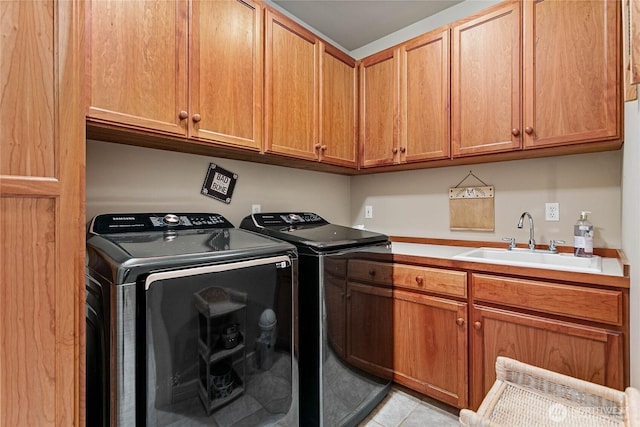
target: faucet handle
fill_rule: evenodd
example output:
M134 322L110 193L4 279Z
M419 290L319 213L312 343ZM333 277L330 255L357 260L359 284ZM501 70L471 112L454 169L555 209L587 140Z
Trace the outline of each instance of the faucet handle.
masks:
M551 239L549 243L549 248L548 248L550 252L556 253L558 252L557 248L557 244L563 244L567 243L563 240L555 240Z
M501 241L509 242L508 250L510 250L516 248L515 238L513 237L506 237L501 239L503 240Z

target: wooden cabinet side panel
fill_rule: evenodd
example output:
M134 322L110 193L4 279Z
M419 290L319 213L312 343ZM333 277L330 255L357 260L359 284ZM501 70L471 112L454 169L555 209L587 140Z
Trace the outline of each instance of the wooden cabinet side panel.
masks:
M0 51L3 57L1 70L2 92L0 103L0 175L57 177L55 158L58 147L55 140L55 87L54 74L55 53L51 48L55 42L54 34L53 1L4 1L0 3L2 14L2 36L0 40Z
M190 73L189 86L191 115L198 114L202 119L191 124L189 136L197 138L257 149L261 148L262 141L263 55L263 15L261 6L249 0L226 0L211 2L192 2L190 51L189 56Z
M567 144L620 138L621 133L622 95L621 72L621 18L620 1L611 0L597 1L524 2L525 42L524 50L525 70L524 80L525 96L524 126L534 131L525 134L525 148Z
M2 236L2 267L0 271L0 341L4 344L0 361L0 397L0 426L36 425L42 426L55 424L56 381L62 381L56 377L56 289L60 286L56 276L56 232L51 230L49 224L56 221L56 200L48 198L19 198L1 197L2 218L0 232Z
M401 96L402 109L401 132L401 147L406 149L403 160L408 162L423 160L448 158L450 154L450 69L449 46L449 29L435 33L430 33L407 44L401 50L403 65L403 71L406 75Z
M398 145L398 115L399 77L398 61L393 50L383 52L361 63L360 68L360 133L359 137L360 149L360 167L390 165L396 161Z
M0 1L3 63L1 74L4 85L0 106L2 161L0 175L0 339L3 347L0 359L0 426L84 426L84 327L85 323L84 296L84 164L85 128L83 95L84 60L84 1Z
M354 60L344 58L328 46L323 44L321 60L320 113L319 117L320 125L319 131L320 157L323 162L352 167L356 166L357 139L358 83L357 68Z
M394 290L394 380L401 384L457 407L467 407L467 304L403 291Z
M495 380L495 361L497 356L507 356L523 362L577 378L619 389L623 388L622 335L618 332L549 320L533 316L478 306L474 306L472 322L476 325L472 335L472 380L471 405L476 409Z
M186 0L171 2L158 0L134 1L96 0L87 3L87 114L89 118L121 125L181 135L186 135L186 122L179 120L179 111L187 109L187 33Z
M520 127L521 121L521 93L520 2L504 2L476 17L452 26L452 151L454 157L515 150L521 147Z
M317 159L317 154L314 147L317 141L318 91L319 84L318 73L319 40L303 28L291 21L278 15L270 10L266 10L265 84L265 151L293 156L304 159Z

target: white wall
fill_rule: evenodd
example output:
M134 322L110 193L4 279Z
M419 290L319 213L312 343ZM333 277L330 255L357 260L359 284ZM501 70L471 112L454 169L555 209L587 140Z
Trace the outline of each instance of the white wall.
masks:
M619 248L621 244L620 234L621 182L621 151L609 152L451 167L356 176L352 178L351 199L352 223L364 224L366 228L394 235L454 239L500 241L502 237L515 237L518 243L527 243L529 235L527 227L519 231L515 226L522 212L529 211L534 218L536 242L545 244L551 239L565 240L570 246L573 242L573 226L581 210L593 211L590 218L596 229L594 246ZM495 232L449 231L449 188L454 187L471 171L485 183L495 187ZM560 222L544 221L544 206L545 202L558 202L560 206ZM364 205L373 205L373 219L364 219ZM478 181L471 178L464 184L479 185Z
M630 355L631 365L631 385L640 389L640 166L640 102L636 100L625 104L625 137L622 182L622 247L631 265L630 314L630 321L631 351Z
M299 210L316 212L331 222L345 225L350 224L350 177L253 163L94 141L87 141L86 200L87 219L104 212L140 212L155 211L214 212L222 214L238 227L242 218L251 213L251 204L261 204L263 212L279 210ZM239 175L231 203L227 204L200 194L209 163L214 163Z

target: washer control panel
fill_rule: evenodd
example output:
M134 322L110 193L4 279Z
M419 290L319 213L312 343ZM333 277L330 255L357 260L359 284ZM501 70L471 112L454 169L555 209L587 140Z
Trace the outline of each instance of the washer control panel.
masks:
M220 214L214 213L125 213L121 214L104 214L94 217L89 226L89 234L104 234L123 233L157 231L174 230L223 228L234 228L232 224Z
M295 212L293 213L257 213L252 215L255 224L260 227L279 227L291 225L319 225L328 224L328 222L318 215L314 213L305 213Z

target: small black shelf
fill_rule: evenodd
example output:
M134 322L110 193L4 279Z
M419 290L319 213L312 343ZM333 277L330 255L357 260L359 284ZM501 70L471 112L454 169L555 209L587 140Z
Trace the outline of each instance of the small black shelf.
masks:
M209 287L195 294L195 304L199 314L199 337L198 341L200 382L199 395L208 415L217 409L227 404L243 394L246 372L246 346L244 341L246 334L246 314L247 294L226 288L214 287ZM221 368L227 368L229 372L223 376L228 376L229 393L223 390L223 396L215 396L221 393L213 383L216 371ZM233 341L228 335L233 335Z

